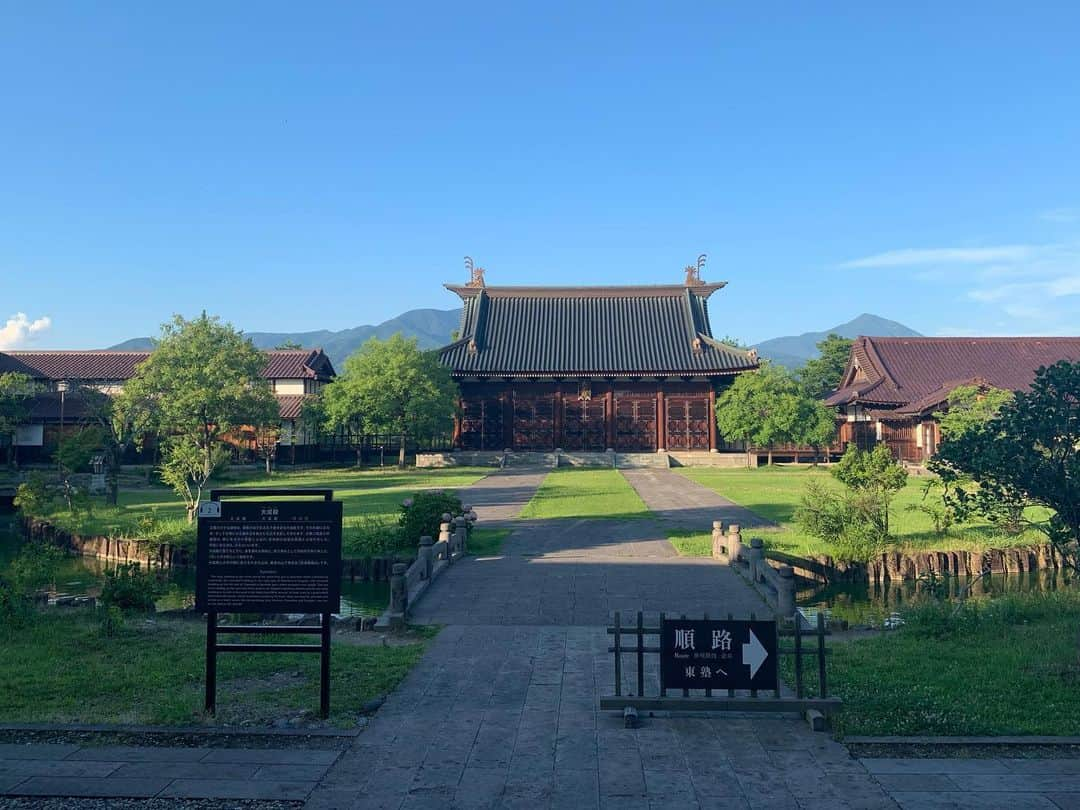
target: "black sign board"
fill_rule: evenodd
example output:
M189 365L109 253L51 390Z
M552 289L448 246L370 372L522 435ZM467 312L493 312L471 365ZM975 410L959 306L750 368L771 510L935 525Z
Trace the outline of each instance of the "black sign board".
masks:
M196 609L202 612L337 613L340 609L342 504L334 501L276 501L253 502L233 501L211 501L201 505L198 524Z
M777 630L775 621L739 620L703 620L665 619L661 624L661 686L665 689L776 689L778 685L777 656Z

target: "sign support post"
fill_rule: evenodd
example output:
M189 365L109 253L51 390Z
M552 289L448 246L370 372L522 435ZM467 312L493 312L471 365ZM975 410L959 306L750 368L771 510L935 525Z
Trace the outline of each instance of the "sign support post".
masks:
M328 719L330 707L331 616L340 609L342 506L328 489L249 488L212 490L209 501L200 506L198 534L196 608L207 613L205 711L212 716L216 712L217 654L223 652L272 653L320 653L320 717ZM218 615L222 613L320 613L319 627L288 625L218 625ZM319 644L219 643L218 635L319 635ZM323 503L288 500L221 503L222 496L277 497L319 496Z

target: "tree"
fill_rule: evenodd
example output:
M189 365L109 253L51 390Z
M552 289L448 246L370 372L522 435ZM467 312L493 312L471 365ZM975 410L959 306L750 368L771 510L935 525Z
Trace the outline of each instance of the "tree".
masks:
M36 392L36 384L32 378L25 374L14 372L0 374L0 438L7 447L7 463L10 468L16 464L16 432L18 427L26 422L30 414L30 401Z
M293 339L286 339L274 347L277 350L301 350L305 347L300 343Z
M1059 362L1039 369L1029 391L1016 393L1014 399L1002 403L998 415L984 424L944 440L931 467L947 482L961 483L949 489L946 497L961 519L974 512L994 520L1003 504L1040 505L1051 513L1045 520L1030 519L1021 511L1020 520L1044 533L1068 565L1080 572L1080 363ZM962 485L966 480L974 483L973 487Z
M933 414L939 425L943 441L962 438L968 432L984 430L989 423L998 416L1002 407L1013 400L1014 396L1013 392L986 386L967 385L955 388L949 395L947 410Z
M189 522L193 521L206 483L227 458L223 440L244 426L266 424L276 418L278 405L262 373L266 363L266 356L233 327L203 313L200 317L189 321L177 316L163 327L157 348L139 367L135 376L125 387L133 397L142 398L153 403L153 423L164 439L162 476L185 501Z
M62 492L69 510L74 514L85 501L85 493L80 492L71 482L71 476L89 465L95 453L102 444L99 430L91 427L82 429L61 439L54 456L61 474Z
M448 369L441 365L434 353L421 351L415 339L396 334L384 341L373 337L345 361L343 372L323 390L323 398L328 424L335 429L360 425L370 433L387 432L400 437L399 467L405 467L406 438L446 428L452 418L458 394Z
M93 388L83 387L76 394L82 400L86 421L98 429L105 462L106 503L115 506L118 501L120 467L127 452L131 448L140 445L143 439L153 428L152 403L138 385L126 385L118 395L111 396Z
M894 459L886 444L877 444L872 451L863 451L853 444L849 444L842 458L831 470L832 475L851 490L870 494L879 501L882 514L882 523L885 533L889 533L889 510L892 496L904 488L909 473Z
M271 476L274 461L281 438L281 430L280 421L267 424L256 426L254 433L254 442L257 456L264 460L266 474Z
M758 372L739 375L734 382L718 399L716 409L717 426L721 434L729 440L747 442L747 464L750 465L750 446L768 447L768 463L772 465L772 450L775 445L786 443L808 444L817 447L830 441L835 429L835 418L830 410L805 395L791 376L781 367L765 363Z
M834 333L829 333L826 338L816 344L819 355L807 361L796 373L803 389L809 397L820 400L825 398L839 387L848 359L853 341Z

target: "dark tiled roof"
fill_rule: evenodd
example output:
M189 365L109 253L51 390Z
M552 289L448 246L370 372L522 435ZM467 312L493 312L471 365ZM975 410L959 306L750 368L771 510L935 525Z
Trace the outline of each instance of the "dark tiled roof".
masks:
M300 417L304 401L308 398L304 395L279 395L277 397L279 408L279 416L283 419L296 419Z
M0 373L21 372L38 379L59 380L121 381L134 377L137 365L149 357L150 352L96 351L0 351ZM270 350L265 353L269 361L262 375L269 379L331 379L335 373L331 363L321 349L306 350Z
M723 283L690 287L679 285L632 287L447 287L460 295L464 303L460 340L440 350L440 359L457 376L507 376L554 377L568 375L721 375L758 367L756 355L713 340L706 301Z
M1080 337L952 338L863 337L855 339L844 377L846 384L825 401L832 406L856 402L897 408L897 413L919 413L940 405L954 388L967 384L982 384L1008 390L1024 390L1029 387L1038 368L1063 360L1080 362ZM864 380L854 380L856 367L865 376Z

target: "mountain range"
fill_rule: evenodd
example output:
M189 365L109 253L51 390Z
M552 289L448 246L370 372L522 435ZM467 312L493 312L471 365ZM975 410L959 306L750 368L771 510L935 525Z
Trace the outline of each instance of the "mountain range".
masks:
M417 339L419 346L424 349L436 348L450 342L451 334L460 326L461 310L415 309L376 325L366 325L338 331L324 330L297 333L245 332L258 348L271 349L286 343L295 343L305 347L322 347L336 368L341 369L346 358L371 337L386 338L398 332ZM755 344L760 356L790 368L796 367L817 354L816 344L832 332L851 339L859 335L882 336L919 336L919 333L900 323L871 314L864 313L850 321L819 332L808 332L798 335L777 337ZM116 350L142 351L152 349L154 343L151 338L143 337L125 341L109 348Z

